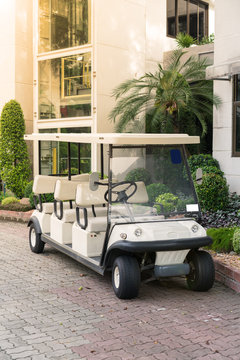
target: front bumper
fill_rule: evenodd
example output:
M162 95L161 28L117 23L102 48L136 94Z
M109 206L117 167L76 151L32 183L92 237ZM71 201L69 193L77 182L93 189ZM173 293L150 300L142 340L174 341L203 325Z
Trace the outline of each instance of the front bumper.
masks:
M191 249L197 249L201 247L210 245L212 243L212 239L208 236L201 237L187 238L166 240L146 241L141 241L143 242L121 240L113 243L108 249L108 252L113 251L111 250L118 249L130 253L154 252L167 251L171 251Z

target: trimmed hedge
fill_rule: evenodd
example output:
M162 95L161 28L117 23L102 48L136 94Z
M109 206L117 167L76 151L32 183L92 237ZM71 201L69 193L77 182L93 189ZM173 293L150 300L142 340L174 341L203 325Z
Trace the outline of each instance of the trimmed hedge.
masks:
M23 114L20 104L14 100L10 100L3 108L1 118L0 150L0 173L2 181L6 184L7 189L11 190L16 196L21 198L23 196L25 187L28 181L31 171L27 148L26 144L23 137L25 132L25 126Z

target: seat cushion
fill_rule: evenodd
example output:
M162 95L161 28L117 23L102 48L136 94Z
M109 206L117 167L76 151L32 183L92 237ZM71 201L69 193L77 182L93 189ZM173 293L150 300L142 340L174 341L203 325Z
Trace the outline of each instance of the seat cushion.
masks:
M88 221L88 225L86 230L90 232L102 232L106 231L107 223L107 217L96 217L90 218L89 216Z
M63 222L70 223L74 223L72 222L76 221L76 210L74 209L64 209L63 216L64 217L60 220Z

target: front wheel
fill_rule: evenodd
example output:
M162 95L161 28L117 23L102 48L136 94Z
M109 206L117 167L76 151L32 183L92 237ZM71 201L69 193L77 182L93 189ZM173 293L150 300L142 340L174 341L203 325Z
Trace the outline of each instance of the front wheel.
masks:
M33 223L30 225L29 234L29 244L32 252L37 253L42 253L44 248L45 244L41 239L41 235L38 233L37 232Z
M214 281L215 277L215 273L214 264L211 256L208 252L202 251L192 251L187 255L187 260L190 266L190 272L187 276L187 282L188 286L191 290L198 291L206 291L212 288Z
M135 257L124 255L116 258L113 264L112 273L112 285L115 293L118 298L123 299L129 299L137 297L139 291L140 283L140 270L139 265Z

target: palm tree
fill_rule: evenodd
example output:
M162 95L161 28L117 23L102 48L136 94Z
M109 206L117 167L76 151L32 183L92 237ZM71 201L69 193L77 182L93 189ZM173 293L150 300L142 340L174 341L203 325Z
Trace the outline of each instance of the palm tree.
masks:
M213 105L218 106L221 102L220 98L213 93L212 81L205 80L205 70L208 65L206 59L198 60L191 56L186 61L182 61L182 57L185 53L181 50L175 50L172 55L168 64L165 69L159 64L155 74L147 73L138 79L127 80L114 89L113 94L117 101L115 106L111 112L109 117L116 123L116 132L129 131L133 127L141 123L145 125L147 119L151 129L150 132L180 132L186 128L186 116L193 121L200 125L203 136L207 131L207 116L212 115Z

